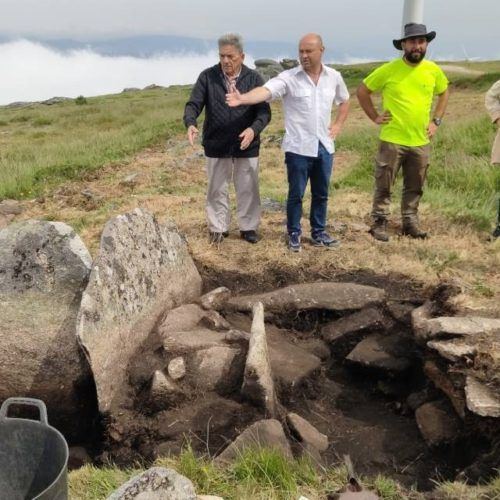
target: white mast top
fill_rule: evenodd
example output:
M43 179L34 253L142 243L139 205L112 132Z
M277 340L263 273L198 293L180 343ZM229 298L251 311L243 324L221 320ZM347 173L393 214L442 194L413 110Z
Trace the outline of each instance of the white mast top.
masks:
M404 33L404 26L409 23L414 23L423 24L423 14L424 0L404 0L404 5L402 23L402 29L401 31L403 37Z

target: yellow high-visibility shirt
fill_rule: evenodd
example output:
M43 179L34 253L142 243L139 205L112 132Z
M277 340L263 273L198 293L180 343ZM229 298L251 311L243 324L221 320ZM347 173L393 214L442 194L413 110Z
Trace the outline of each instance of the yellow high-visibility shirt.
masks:
M391 112L392 118L389 123L381 126L380 139L384 141L405 146L421 146L429 143L427 132L434 95L443 93L448 88L448 81L443 71L434 62L423 59L417 66L408 65L403 59L396 59L380 66L366 77L363 82L371 92L381 92L383 100L383 110Z

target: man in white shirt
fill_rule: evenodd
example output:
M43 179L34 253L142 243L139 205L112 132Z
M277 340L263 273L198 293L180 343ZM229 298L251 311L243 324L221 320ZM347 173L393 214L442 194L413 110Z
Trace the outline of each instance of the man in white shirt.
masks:
M301 232L302 200L309 179L311 184L311 204L310 215L311 237L313 245L331 248L338 246L340 242L326 233L326 222L329 184L333 166L334 148L334 140L340 131L347 116L349 107L349 93L339 72L322 64L324 49L321 37L311 32L300 39L299 46L300 66L283 72L260 87L256 88L245 94L233 92L226 95L226 101L229 106L249 105L282 98L284 111L285 133L282 145L284 151L289 186L287 204L287 220L288 244L291 251L297 252L301 250ZM334 123L331 123L331 111L334 103L339 107Z

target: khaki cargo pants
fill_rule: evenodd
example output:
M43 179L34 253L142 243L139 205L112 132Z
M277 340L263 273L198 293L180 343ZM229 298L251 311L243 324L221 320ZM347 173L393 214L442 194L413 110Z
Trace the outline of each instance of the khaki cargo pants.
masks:
M375 188L372 211L373 219L387 218L390 213L390 206L392 191L397 174L401 167L403 178L403 186L401 206L401 213L404 222L417 222L418 206L423 192L423 188L429 163L430 149L430 144L414 147L403 146L383 141L381 141L376 157L375 180Z

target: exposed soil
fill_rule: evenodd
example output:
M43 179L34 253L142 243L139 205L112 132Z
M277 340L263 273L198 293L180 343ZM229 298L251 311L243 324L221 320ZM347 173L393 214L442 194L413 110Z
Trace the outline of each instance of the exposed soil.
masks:
M420 352L413 342L408 319L396 322L391 331L399 334L402 353L413 361L412 369L396 378L380 373L356 369L338 355L323 364L322 370L293 391L279 394L286 411L297 412L328 436L330 445L323 457L325 466L341 462L345 454L350 456L357 473L374 476L382 473L408 487L414 486L423 491L433 489L433 480L451 479L489 450L490 436L483 430L484 438L478 437L476 423L471 423L453 445L429 448L420 435L413 414L405 400L410 393L424 389L438 391L429 388L421 369ZM197 453L214 457L250 424L267 416L241 398L238 391L223 396L193 391L185 396L185 400L174 408L159 409L147 398L147 388L152 372L165 366L165 355L159 337L153 332L130 361L128 369L131 386L130 403L104 422L106 441L99 443L98 462L111 460L123 466L138 462L150 463L159 454L177 454L188 442ZM291 270L283 270L251 276L232 272L221 273L202 267L206 290L227 284L236 294L267 290L299 281L325 280L325 276L303 274L299 276ZM431 296L444 302L453 291L447 286L428 291L418 283L409 282L400 276L380 276L370 273L346 273L336 279L386 288L390 301L415 307ZM288 335L298 344L318 336L319 325L330 318L313 311L291 321L284 317L276 318L280 326L295 327ZM492 468L491 462L477 472L479 479L485 470Z

